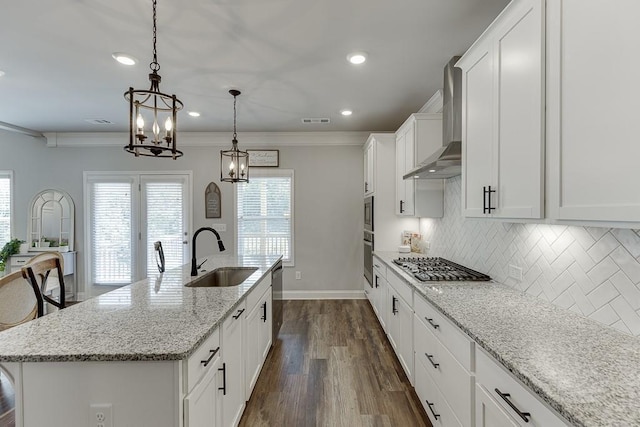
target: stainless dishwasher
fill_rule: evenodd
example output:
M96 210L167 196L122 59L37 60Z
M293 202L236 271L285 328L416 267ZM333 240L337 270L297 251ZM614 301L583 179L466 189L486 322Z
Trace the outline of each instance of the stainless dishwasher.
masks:
M278 336L279 331L283 321L283 278L282 280L283 271L282 260L279 260L274 266L272 270L272 317L273 315L272 324L272 339L274 344Z

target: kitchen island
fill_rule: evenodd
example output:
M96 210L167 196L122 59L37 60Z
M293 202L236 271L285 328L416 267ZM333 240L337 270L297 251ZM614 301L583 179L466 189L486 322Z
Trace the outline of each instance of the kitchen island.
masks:
M190 265L183 266L121 288L11 329L0 334L0 364L14 379L16 391L16 426L47 425L62 426L87 424L90 405L110 404L113 408L114 425L183 426L182 399L192 386L186 366L192 355L220 329L225 320L234 314L254 288L268 279L269 285L271 270L280 256L242 257L217 255L207 257L200 271L199 277L219 267L257 267L256 271L237 287L186 287L194 279L190 275Z
M375 252L376 256L398 277L412 288L416 296L426 300L476 344L476 364L480 359L480 352L487 354L530 390L543 402L572 424L578 426L640 426L640 340L537 298L496 282L421 282L392 262L401 255L393 252ZM476 425L481 425L477 418Z

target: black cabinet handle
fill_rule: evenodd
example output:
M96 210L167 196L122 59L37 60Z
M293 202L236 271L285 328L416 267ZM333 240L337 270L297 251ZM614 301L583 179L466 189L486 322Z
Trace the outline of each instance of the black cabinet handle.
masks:
M233 316L232 317L237 320L238 319L239 319L242 314L245 310L246 309L240 309L242 310L238 310L237 314Z
M529 422L529 418L531 418L531 414L528 412L523 412L514 405L509 398L511 394L507 393L503 393L497 388L495 388L495 392L510 406L513 411L517 413L524 421L528 423Z
M203 360L202 359L201 364L203 364L205 368L211 361L216 354L217 354L220 349L220 347L218 347L218 348L214 350L210 350L210 354L207 360Z
M369 191L368 190L368 184L369 183L365 182L365 192Z
M440 414L436 414L432 407L433 405L434 407L434 403L431 403L427 400L425 400L431 412L436 420L438 420L440 416Z
M403 213L404 211L403 204L404 206L404 201L402 200L400 200L400 213Z
M432 318L429 318L425 317L425 319L434 329L438 329L439 328L439 324L434 323Z
M425 353L425 355L428 359L430 363L431 363L433 367L437 369L439 367L439 363L434 363L433 359L433 355L428 355L430 354Z
M378 279L380 278L377 276L375 276L375 287L378 288L379 286Z
M399 300L394 296L392 296L392 312L395 316L398 312L398 311L396 307L396 302Z
M223 364L222 368L217 369L220 371L222 371L223 375L223 383L222 387L219 387L218 390L222 390L223 391L223 395L226 395L226 363L223 363Z
M266 300L263 304L263 316L261 318L265 323L267 320L267 303Z
M491 194L496 192L496 190L492 190L491 186L487 186L489 187L483 187L483 214L491 214L492 211L497 209L496 208L491 206Z

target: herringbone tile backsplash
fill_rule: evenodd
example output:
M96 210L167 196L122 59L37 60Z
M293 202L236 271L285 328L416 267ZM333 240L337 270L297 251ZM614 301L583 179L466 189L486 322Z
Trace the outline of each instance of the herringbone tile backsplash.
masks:
M447 179L445 186L445 216L440 219L420 219L420 226L423 238L432 244L427 254L445 257L455 262L488 274L495 280L558 305L635 336L640 336L640 230L616 229L574 226L511 223L495 220L463 218L461 212L461 177ZM523 281L517 281L509 276L509 265L523 268Z

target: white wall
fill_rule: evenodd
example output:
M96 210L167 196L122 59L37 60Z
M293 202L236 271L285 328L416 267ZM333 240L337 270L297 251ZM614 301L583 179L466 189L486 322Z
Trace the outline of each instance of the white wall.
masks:
M461 177L455 177L445 181L445 216L441 219L420 219L421 229L425 239L432 243L428 256L440 256L490 275L493 279L635 336L640 336L640 238L638 230L556 225L509 223L498 220L480 219L464 219L461 214ZM519 282L509 277L509 264L523 269L523 281Z
M290 145L274 145L270 142L253 148L280 149L280 167L295 169L295 267L285 269L284 278L285 291L332 291L336 294L350 295L362 289L362 232L363 226L361 185L363 173L362 145L367 137L328 134L317 133L297 134L298 143ZM0 131L0 170L14 170L14 213L13 236L24 239L26 235L28 207L32 197L41 190L51 188L67 191L74 200L76 208L76 239L75 248L78 253L78 280L80 292L86 291L88 295L103 292L106 288L93 290L84 288L84 222L83 171L152 171L193 170L193 229L217 223L227 223L227 232L220 233L229 252L235 252L234 235L235 231L233 185L219 182L219 152L222 146L182 146L185 156L174 161L169 159L136 158L124 152L121 146L110 146L113 134L93 134L86 137L93 143L104 138L105 143L94 146L70 147L68 143L57 147L47 147L44 141L20 134ZM204 202L204 191L210 181L216 182L222 191L222 219L205 219ZM197 256L218 252L213 240L198 239ZM295 271L300 271L303 279L295 281ZM305 138L314 141L312 145L305 145ZM266 135L265 139L273 140L279 137ZM244 139L240 133L239 138L241 147ZM127 142L122 135L122 146Z

